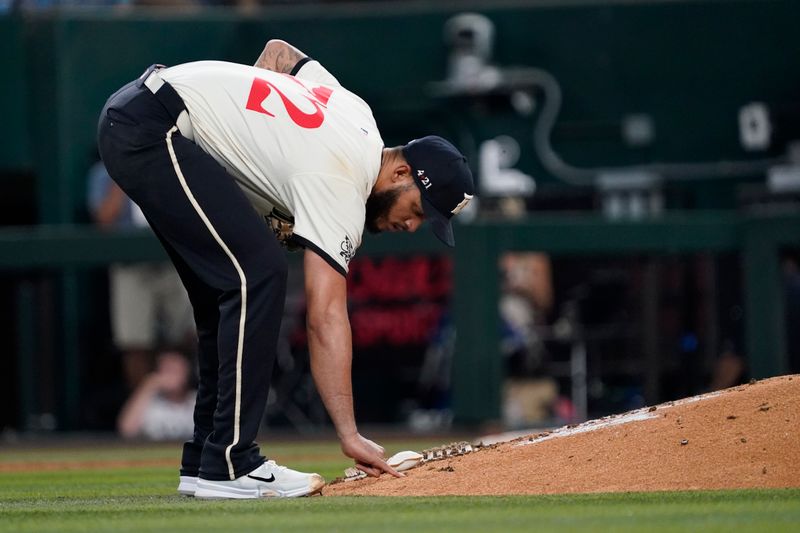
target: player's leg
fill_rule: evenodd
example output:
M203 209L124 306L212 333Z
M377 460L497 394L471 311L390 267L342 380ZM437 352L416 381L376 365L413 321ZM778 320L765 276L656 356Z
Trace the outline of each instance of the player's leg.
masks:
M153 213L145 211L147 203L154 201L146 195L141 206L154 226L205 283L219 290L218 354L219 358L218 397L212 431L203 448L200 473L206 479L234 479L248 473L264 461L254 442L265 407L284 303L287 265L283 251L261 217L254 210L245 196L227 172L193 143L178 135L168 138L174 174L172 182L159 184L156 203L170 205L170 212L156 208ZM179 221L175 219L176 206L183 215Z
M276 352L286 288L287 262L282 248L231 177L194 144L179 136L168 140L173 164L183 192L213 237L217 247L210 245L195 233L187 234L177 223L164 228L155 218L153 224L204 282L220 289L218 340L219 367L217 401L212 430L203 445L196 496L204 498L253 498L265 496L295 497L319 491L325 484L320 475L297 472L263 459L254 441L264 412ZM162 190L159 197L173 206L181 203L180 194ZM233 278L224 261L212 259L221 249L236 271L237 277Z
M189 296L197 332L198 387L194 413L194 430L192 439L184 443L181 462L180 474L182 478L198 478L203 445L213 430L213 418L217 403L218 371L219 362L218 351L219 300L221 291L212 287L199 278L189 265L174 248L158 231L153 229L167 252ZM187 489L187 494L194 491Z
M254 441L263 415L275 354L286 284L286 260L282 249L231 176L206 153L171 129L160 140L154 135L159 125L150 120L160 111L141 95L122 91L107 104L100 127L100 149L110 174L142 209L152 225L206 284L220 291L217 345L219 362L217 404L213 419L213 430L206 439L201 456L200 478L236 483L257 468L271 471L263 477L280 481L271 487L292 485L289 491L271 491L276 495L298 495L321 488L321 478L266 465ZM247 479L248 484L256 483L256 487L244 487L244 494L235 487L219 497L255 497L269 493L264 482ZM307 487L293 488L304 481Z

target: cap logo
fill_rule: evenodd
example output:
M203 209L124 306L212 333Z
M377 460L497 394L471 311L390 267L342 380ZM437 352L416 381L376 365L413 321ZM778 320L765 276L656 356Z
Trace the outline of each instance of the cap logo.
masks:
M465 193L464 194L464 199L450 212L454 215L456 215L462 211L473 197L473 195L469 195Z
M425 171L423 170L417 170L417 175L425 189L429 189L432 184L429 178L425 175Z

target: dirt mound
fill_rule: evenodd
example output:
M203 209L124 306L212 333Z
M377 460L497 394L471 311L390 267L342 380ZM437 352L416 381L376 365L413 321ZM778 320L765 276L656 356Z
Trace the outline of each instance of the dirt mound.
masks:
M324 488L324 495L387 495L391 496L536 494L711 489L800 487L800 375L773 378L717 392L668 403L519 439L457 457L426 463L407 472L407 478L397 479L388 476L334 484Z

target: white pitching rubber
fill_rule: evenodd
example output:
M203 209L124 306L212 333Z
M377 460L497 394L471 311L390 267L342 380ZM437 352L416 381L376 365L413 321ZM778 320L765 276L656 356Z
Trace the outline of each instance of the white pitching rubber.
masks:
M422 461L423 457L421 454L413 451L400 451L387 460L387 464L396 470L400 472L411 469L416 466Z

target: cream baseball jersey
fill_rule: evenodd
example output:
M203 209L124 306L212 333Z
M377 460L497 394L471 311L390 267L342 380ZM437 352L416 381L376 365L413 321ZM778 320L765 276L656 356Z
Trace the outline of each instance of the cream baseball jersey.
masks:
M174 87L185 103L191 124L191 131L180 130L213 157L235 178L258 212L266 216L275 207L295 218L294 234L299 242L314 249L342 274L346 274L349 262L361 241L365 219L365 204L379 172L383 143L370 108L361 98L341 86L337 80L316 61L308 61L292 76L245 65L214 61L200 61L160 70L160 77Z

